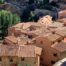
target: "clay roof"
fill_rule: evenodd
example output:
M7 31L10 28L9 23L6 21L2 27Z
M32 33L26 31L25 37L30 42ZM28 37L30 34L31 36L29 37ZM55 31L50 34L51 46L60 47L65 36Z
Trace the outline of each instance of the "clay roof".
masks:
M26 45L24 46L20 46L18 50L18 56L21 57L35 57L35 48L36 47L32 46L27 45L29 46Z
M24 23L23 25L23 29L26 29L30 27L32 25L29 23Z
M66 18L66 10L63 10L58 13L59 18Z
M49 39L49 40L53 42L57 41L62 37L56 34L49 33L46 35L44 36Z
M64 24L59 22L55 22L53 23L52 23L48 26L54 28L62 27L63 25Z
M13 26L15 28L22 28L23 23L19 23Z
M17 44L17 38L14 36L9 36L4 38L7 39L7 40L13 42L11 43Z
M3 55L5 56L5 52L4 49L5 49L1 44L0 47L0 56L4 56Z
M30 40L27 36L23 36L23 35L19 37L11 36L5 37L6 41L7 40L6 42L7 44L9 40L11 43L11 44L24 45L28 43L31 43L31 38Z
M66 35L66 27L60 27L62 28L58 28L55 33L62 36L63 37L65 37Z
M64 42L59 42L61 43L56 43L51 46L53 48L60 52L66 52L66 43Z
M31 43L31 39L30 39L27 37L19 37L17 38L18 42L18 45L26 45L27 43Z
M31 22L31 24L30 22L31 26L38 27L42 27L43 25L37 22Z
M51 32L47 29L43 27L40 29L38 29L34 31L29 32L31 33L38 36L41 35L39 36L44 35Z
M16 45L12 46L6 46L6 51L5 49L6 55L7 56L17 56L17 53L16 53L18 49L18 46L14 46ZM5 46L4 45L4 47L5 47Z
M42 24L47 27L52 23L52 17L48 15L47 15L43 17L38 20L38 23Z
M36 57L36 53L37 55L41 55L41 50L42 52L41 48L31 45L24 45L20 46L16 45L17 46L13 45L8 45L10 46L6 45L0 45L0 56L12 56L25 57ZM38 51L38 52L37 53L37 51Z
M17 56L16 52L18 48L19 47L12 45L14 46L10 45L12 46L3 45L0 45L0 56Z

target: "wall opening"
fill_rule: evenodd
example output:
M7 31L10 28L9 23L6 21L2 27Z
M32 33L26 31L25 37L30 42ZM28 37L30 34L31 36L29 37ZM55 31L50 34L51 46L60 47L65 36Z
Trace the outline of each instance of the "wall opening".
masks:
M26 59L22 58L21 57L21 61L24 61Z
M55 65L55 61L51 61L52 66L54 63Z
M53 56L57 57L57 53L54 53Z
M8 61L13 62L13 59L12 58Z

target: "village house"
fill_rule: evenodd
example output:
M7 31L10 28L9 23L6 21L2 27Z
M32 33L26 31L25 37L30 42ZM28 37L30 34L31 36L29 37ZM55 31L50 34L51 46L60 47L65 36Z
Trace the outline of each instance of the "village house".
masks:
M31 23L30 22L26 23L18 23L17 25L13 26L8 29L8 35L13 35L18 36L22 34L26 35L24 34L26 33L27 35L28 31L37 30L35 29L39 29L43 26L42 25L38 23L33 23L35 22Z
M36 23L35 22L31 23L30 22L26 23L20 23L14 26L9 28L9 32L8 30L9 36L7 37L5 37L4 42L5 44L9 44L10 45L15 44L20 46L21 45L26 45L24 46L28 45L32 45L42 48L42 53L40 59L40 65L43 66L51 66L56 62L59 60L64 58L66 54L66 48L65 50L66 46L66 28L63 23L58 22L56 23L57 22L53 23L52 20L53 19L49 19L50 18L52 18L50 16L49 18L48 18L47 17L48 21L48 22L51 21L50 24L49 22L46 28L45 25L44 27L46 20L44 23L44 19L42 22L41 20ZM16 40L13 40L14 39Z
M55 59L53 57L54 63L56 58L58 60L65 58L66 56L66 42L62 42L64 41L57 43L56 43L51 46L55 51L54 53Z
M47 15L43 17L38 20L38 23L42 24L46 27L48 27L51 23L52 25L53 20L52 22L52 17L48 15Z
M0 66L40 66L40 57L42 49L38 47L32 45L28 45L24 46L26 45L21 46L9 45L10 46L6 45L2 45L1 43L0 48Z
M66 27L60 27L62 28L58 28L55 32L57 34L63 37L63 39L66 38Z
M3 44L10 45L27 45L32 43L31 39L27 38L29 37L21 36L17 37L13 36L9 36L5 37L5 39L3 40Z
M49 33L41 36L39 36L33 39L33 41L34 43L32 44L42 48L43 49L41 57L41 65L44 66L44 65L51 66L52 65L50 55L51 57L52 50L54 53L54 51L51 46L55 43L57 42L61 42L62 41L62 37L56 34ZM49 60L49 61L48 62L48 60Z
M58 12L58 19L66 18L66 10L62 10Z

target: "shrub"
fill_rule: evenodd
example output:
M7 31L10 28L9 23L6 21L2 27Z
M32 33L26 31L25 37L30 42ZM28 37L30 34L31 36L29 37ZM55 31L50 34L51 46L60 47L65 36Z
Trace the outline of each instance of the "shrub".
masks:
M12 27L11 26L16 24L20 22L21 21L19 16L16 14L12 14L11 12L3 10L1 10L0 13L0 30L2 33L1 34L3 39L8 33L7 34L8 29L7 31L8 27Z
M0 4L4 4L5 0L0 0Z

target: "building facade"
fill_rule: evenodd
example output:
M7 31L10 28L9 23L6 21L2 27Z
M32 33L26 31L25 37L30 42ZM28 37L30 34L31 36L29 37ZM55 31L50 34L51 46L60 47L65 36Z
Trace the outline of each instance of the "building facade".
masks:
M39 57L41 53L41 52L42 49L38 47L30 45L29 46L25 45L27 46L19 46L11 45L13 46L9 45L10 46L6 45L0 45L0 66L40 66L40 57ZM40 52L37 53L38 50L40 50Z

